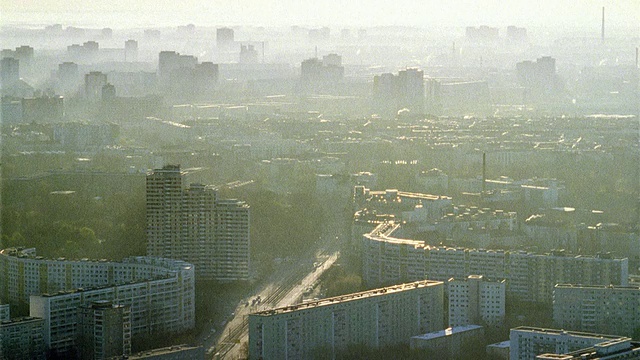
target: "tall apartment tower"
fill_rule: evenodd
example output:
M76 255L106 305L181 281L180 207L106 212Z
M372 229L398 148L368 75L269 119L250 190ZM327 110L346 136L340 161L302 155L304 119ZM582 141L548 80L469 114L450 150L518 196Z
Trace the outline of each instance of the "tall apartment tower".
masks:
M3 88L11 86L18 82L20 78L20 65L19 60L12 57L6 57L1 59L0 66L0 82Z
M114 304L109 300L98 301L86 306L79 307L78 321L80 342L78 344L80 348L81 359L92 360L103 359L118 358L127 356L131 354L131 324L130 307L128 306Z
M181 254L177 253L179 242L181 238L181 228L180 219L182 207L182 176L179 166L171 165L167 165L161 169L157 169L147 176L146 183L147 255L170 258L179 258Z
M218 49L228 50L234 41L234 30L230 28L222 27L224 28L218 28L216 32L216 42Z
M157 169L147 176L147 255L184 260L195 265L196 277L201 280L206 279L224 281L246 280L249 276L249 245L250 241L249 220L249 207L246 203L236 200L218 200L216 189L200 184L192 184L188 187L183 188L183 175L178 165L168 165L161 169Z
M490 281L479 275L471 275L464 279L450 279L447 284L449 296L449 326L454 327L470 325L496 326L500 325L504 322L505 312L505 281Z
M135 40L130 40L132 39L125 41L124 52L125 57L125 61L132 62L137 61L138 53L138 42Z

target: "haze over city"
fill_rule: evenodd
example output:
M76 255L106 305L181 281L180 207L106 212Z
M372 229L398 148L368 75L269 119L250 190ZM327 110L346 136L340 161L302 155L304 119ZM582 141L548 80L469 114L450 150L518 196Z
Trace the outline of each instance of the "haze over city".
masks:
M640 359L640 0L447 1L378 1L157 1L0 0L0 359L317 359L552 360Z

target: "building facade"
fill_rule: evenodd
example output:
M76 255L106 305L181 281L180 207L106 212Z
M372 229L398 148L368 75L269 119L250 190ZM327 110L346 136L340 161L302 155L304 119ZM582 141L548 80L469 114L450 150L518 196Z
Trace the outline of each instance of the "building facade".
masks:
M469 325L479 325L498 326L504 323L505 311L505 294L506 288L504 280L498 281L490 281L479 275L471 275L464 279L450 279L447 283L447 287L449 310L449 327L457 327Z
M305 359L321 353L323 358L333 358L349 345L362 345L376 348L390 345L407 344L411 336L444 329L444 309L443 304L444 286L443 282L424 280L417 282L398 285L306 303L299 305L269 310L249 315L249 357L257 359Z
M371 286L413 281L425 278L442 281L452 278L465 278L470 275L482 275L488 278L506 280L506 296L515 300L544 303L552 303L554 286L560 283L567 283L605 285L611 284L624 285L628 284L628 259L612 258L606 255L596 256L569 255L563 252L555 252L547 254L537 254L521 251L490 250L459 248L426 245L424 241L397 238L393 235L400 229L400 225L393 222L387 222L377 226L373 231L363 236L363 280Z
M15 318L11 320L5 320L0 323L0 358L7 360L38 359L45 360L45 345L43 341L43 319L31 317L23 317L21 318Z
M250 210L249 205L241 201L228 199L218 199L215 189L199 184L192 184L187 189L183 188L183 176L179 166L169 165L161 169L157 169L147 176L146 194L147 214L147 255L184 260L195 265L196 276L200 279L226 281L245 280L249 279L250 253Z
M195 324L195 278L193 265L182 261L149 257L132 257L119 262L80 260L75 261L62 259L52 260L36 256L35 249L22 250L11 248L0 251L0 273L2 277L0 284L0 293L5 301L16 304L29 304L30 316L44 319L44 342L46 347L62 353L76 348L78 333L78 308L94 301L107 300L131 308L131 335L156 335L164 333L177 334L193 328Z
M640 286L636 285L623 286L603 285L581 285L559 284L554 288L553 307L553 314L554 326L561 328L579 331L585 331L621 335L631 337L635 336L640 328L640 313L639 309L640 299Z
M510 360L535 360L537 355L548 354L564 354L595 346L595 345L612 341L631 340L628 338L622 338L618 336L590 333L574 332L552 329L546 329L530 327L519 327L510 330Z
M547 353L536 356L535 360L619 360L636 359L640 358L640 343L631 341L629 338L622 338L599 343L591 347L590 347L563 354L559 354Z
M110 358L117 357L125 357L131 354L131 326L130 307L121 305L114 304L109 301L97 301L87 305L79 307L78 319L79 335L78 343L80 348L81 358L89 360Z

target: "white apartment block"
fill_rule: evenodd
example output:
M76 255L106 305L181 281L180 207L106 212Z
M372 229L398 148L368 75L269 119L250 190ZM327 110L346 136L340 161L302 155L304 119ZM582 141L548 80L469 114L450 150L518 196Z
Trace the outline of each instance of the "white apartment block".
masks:
M452 277L461 279L471 275L482 275L488 278L506 280L506 296L516 300L546 303L552 303L554 286L559 283L573 283L603 285L613 284L625 286L628 282L628 259L613 258L606 256L576 256L558 252L547 254L537 254L521 251L513 251L453 248L441 246L430 246L421 241L394 237L400 228L399 223L387 222L377 226L372 232L362 236L363 267L363 280L368 284L374 286L428 279L445 281Z
M510 330L510 360L535 360L538 355L547 354L554 354L558 355L568 353L595 346L595 345L612 341L627 340L631 340L628 338L623 338L613 335L606 335L591 333L575 332L553 329L546 329L530 327L519 327Z
M183 175L179 166L169 165L155 170L147 176L146 190L147 222L147 255L183 260L194 264L197 279L226 281L245 280L249 279L250 209L246 203L236 200L219 200L215 189L199 184L193 184L183 189Z
M15 318L11 320L5 320L0 323L0 359L6 360L37 359L45 360L45 345L43 341L43 318L23 317L21 318Z
M62 351L66 351L74 347L77 334L78 307L89 304L93 301L108 300L121 305L129 306L131 310L131 332L133 336L141 334L178 333L191 329L195 324L195 281L193 265L182 261L148 257L134 257L118 262L80 260L74 261L61 259L53 260L36 256L35 249L22 250L11 248L0 251L0 273L5 281L0 282L0 289L3 297L13 303L29 303L31 316L44 319L44 339L46 347Z
M601 285L597 286L558 284L554 290L553 313L554 326L565 329L622 335L632 337L640 327L640 285L625 286Z
M375 348L403 343L407 344L412 336L444 329L444 308L443 304L444 286L443 282L424 280L417 282L404 284L357 293L286 307L249 314L249 357L257 359L308 359L314 354L322 354L326 358L333 358L349 345L363 345Z
M506 288L504 280L498 281L490 281L479 275L471 275L464 279L458 279L452 278L447 283L447 287L449 310L449 327L460 327L468 325L475 325L498 326L503 324L505 315L505 294Z

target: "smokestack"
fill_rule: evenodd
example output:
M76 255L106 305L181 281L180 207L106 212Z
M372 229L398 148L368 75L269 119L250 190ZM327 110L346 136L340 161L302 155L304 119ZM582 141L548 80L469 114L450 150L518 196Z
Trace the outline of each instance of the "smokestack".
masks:
M486 188L486 153L483 152L482 163L482 191L481 196L485 196L484 195Z
M605 39L605 7L602 7L602 20L601 35L601 39L603 43Z

